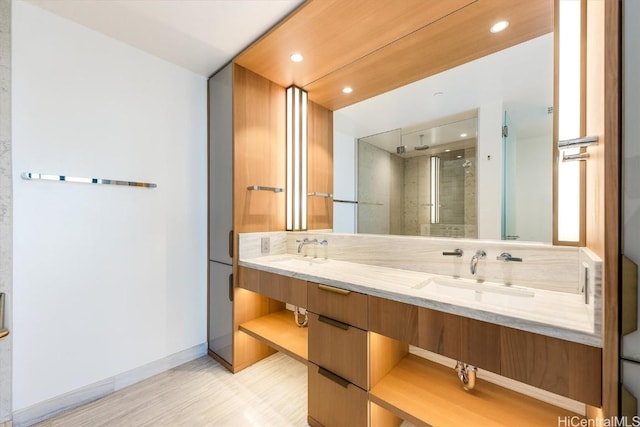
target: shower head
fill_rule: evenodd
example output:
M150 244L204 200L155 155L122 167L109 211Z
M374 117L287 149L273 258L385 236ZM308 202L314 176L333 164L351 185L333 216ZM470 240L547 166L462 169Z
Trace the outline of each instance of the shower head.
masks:
M470 168L468 167L472 166L472 162L469 160L465 160L462 165L463 168Z
M426 150L430 147L429 146L424 144L423 139L424 135L422 134L419 135L420 141L420 145L414 147L415 150Z

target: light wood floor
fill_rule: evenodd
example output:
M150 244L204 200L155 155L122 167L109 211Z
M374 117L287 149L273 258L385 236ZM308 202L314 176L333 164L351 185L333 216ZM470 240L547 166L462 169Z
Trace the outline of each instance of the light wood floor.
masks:
M307 426L307 370L306 366L282 354L278 353L238 373L233 375L208 356L202 357L70 411L58 415L35 425L39 427L112 426L203 426L238 427L251 426L298 427Z

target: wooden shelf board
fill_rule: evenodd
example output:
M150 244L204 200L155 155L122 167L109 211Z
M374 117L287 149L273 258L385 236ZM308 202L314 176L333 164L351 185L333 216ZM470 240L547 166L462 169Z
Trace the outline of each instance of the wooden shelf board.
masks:
M241 324L239 328L241 331L263 342L273 348L284 353L305 364L308 362L308 328L302 328L297 326L294 322L294 317L293 312L286 310L281 310Z
M579 415L532 398L477 378L475 388L471 391L464 390L453 368L444 366L417 356L410 353L391 371L374 386L370 392L371 401L406 420L417 425L448 426L467 426L471 425L494 426L525 426L558 425L558 419Z

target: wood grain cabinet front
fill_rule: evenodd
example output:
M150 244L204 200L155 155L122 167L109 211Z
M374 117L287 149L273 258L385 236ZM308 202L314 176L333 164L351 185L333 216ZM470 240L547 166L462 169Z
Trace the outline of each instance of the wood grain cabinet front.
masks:
M369 389L368 372L368 341L367 332L344 323L313 313L309 313L309 361L321 366L365 390Z
M308 421L311 426L367 426L369 422L369 405L368 401L369 379L369 334L367 330L368 320L368 301L366 295L320 284L309 283L308 288L309 340L308 413Z
M367 295L330 286L314 283L309 283L308 290L308 303L307 310L359 328L364 330L368 330L368 306Z
M364 427L369 425L368 415L369 411L368 392L360 388L329 371L310 362L308 368L308 423L313 427Z
M255 292L278 301L292 304L296 306L303 307L307 307L307 282L299 279L268 272L240 266L238 269L238 286L245 289Z

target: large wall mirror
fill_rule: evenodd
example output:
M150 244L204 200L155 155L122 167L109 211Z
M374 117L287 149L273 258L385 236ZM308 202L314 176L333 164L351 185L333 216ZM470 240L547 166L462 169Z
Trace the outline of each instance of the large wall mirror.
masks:
M334 112L335 204L335 230L368 233L517 240L551 243L553 214L553 119L554 33L550 33Z

